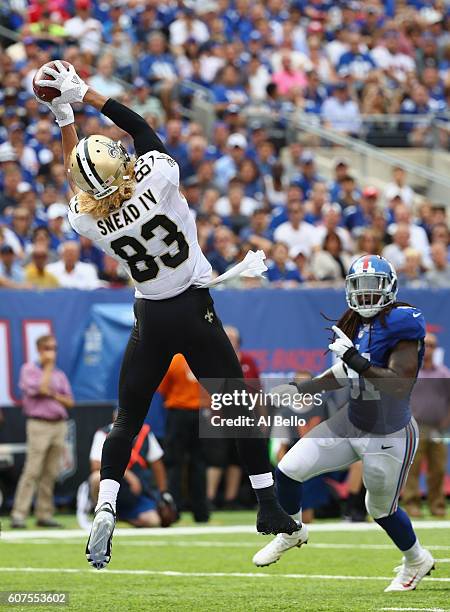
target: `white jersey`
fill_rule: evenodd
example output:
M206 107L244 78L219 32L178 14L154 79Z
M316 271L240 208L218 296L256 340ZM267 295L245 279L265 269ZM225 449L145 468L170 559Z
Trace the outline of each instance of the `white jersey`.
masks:
M138 158L135 165L136 189L131 199L124 202L120 209L101 219L94 219L91 215L79 212L77 196L72 197L69 207L69 222L76 232L90 239L102 250L122 263L135 284L135 297L158 300L174 297L193 285L197 286L210 281L212 273L211 266L203 254L198 242L196 225L186 200L179 190L179 166L170 156L157 151L151 151Z

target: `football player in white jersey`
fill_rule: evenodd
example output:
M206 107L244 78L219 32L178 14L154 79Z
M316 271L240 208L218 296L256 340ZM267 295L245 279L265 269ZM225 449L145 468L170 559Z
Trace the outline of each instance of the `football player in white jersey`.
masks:
M116 422L103 447L99 496L92 528L86 549L87 560L99 570L110 561L112 536L115 523L115 503L121 480L128 462L134 438L141 428L151 400L175 354L182 352L198 380L222 379L237 385L243 376L239 361L215 312L212 299L207 288L199 288L211 279L211 268L198 245L195 221L180 190L178 165L168 154L163 143L143 118L115 100L106 98L86 85L71 66L67 69L57 60L53 67L43 68L49 78L38 81L38 85L56 88L62 93L49 105L61 129L65 166L77 194L71 199L69 217L72 227L123 264L135 284L135 323L123 360L119 383L119 412ZM265 440L259 438L237 439L238 450L259 502L257 530L264 533L292 533L298 526L279 504L274 494L273 481ZM78 141L71 103L86 103L100 111L133 138L136 158L131 157L120 143L100 135L93 135Z

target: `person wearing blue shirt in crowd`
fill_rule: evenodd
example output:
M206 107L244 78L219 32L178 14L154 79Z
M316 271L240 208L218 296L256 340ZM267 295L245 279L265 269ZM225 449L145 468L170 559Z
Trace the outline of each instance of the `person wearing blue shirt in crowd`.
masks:
M399 126L401 130L407 133L412 145L417 146L423 146L427 143L427 138L430 132L433 115L446 110L446 103L431 99L428 92L424 85L416 85L412 91L411 97L404 100L401 105L400 110L401 114L414 116L429 115L429 117L420 118L416 121L403 121Z
M355 206L350 206L344 209L343 214L344 225L346 226L349 231L356 235L358 235L363 228L372 225L374 216L376 212L378 199L378 190L372 186L368 186L363 190L360 204Z
M249 244L254 249L259 250L261 249L267 251L272 248L273 238L273 231L269 226L269 216L264 209L256 209L252 214L250 218L250 224L242 229L239 235L240 240Z
M166 83L171 83L176 80L178 72L173 55L166 51L166 39L162 33L154 32L148 40L148 52L143 54L139 62L139 75L143 78L147 80L153 85L155 92L159 93L162 86Z
M0 248L0 278L7 279L14 282L20 283L24 281L24 271L22 266L15 261L16 256L12 247L8 244L3 244Z
M177 119L172 119L167 122L166 131L165 146L169 154L178 164L180 168L184 167L188 157L188 149L187 145L183 140L183 127L181 121Z
M322 181L316 170L314 154L310 151L305 151L300 158L301 168L301 173L293 178L292 183L300 187L306 199L309 198L311 190L315 182Z
M245 89L240 83L240 76L236 68L233 64L226 64L216 77L217 84L213 86L213 92L216 111L222 114L231 103L240 106L245 105L248 101L248 95Z
M240 164L242 163L246 156L246 151L248 144L244 135L240 133L234 133L229 136L227 140L227 154L219 158L215 164L215 182L221 193L225 193L227 189L230 180L237 175Z
M334 175L333 179L329 182L328 186L329 194L329 198L331 202L338 202L341 194L342 188L342 182L348 174L349 170L349 163L347 159L343 158L336 158L334 165Z
M355 82L365 82L368 77L376 68L376 64L368 52L361 49L361 37L358 31L352 31L349 36L349 43L350 49L341 55L337 68L338 74L352 77Z
M288 248L284 243L278 242L272 248L271 260L267 263L267 278L272 283L282 283L289 282L294 285L303 282L303 280L296 266L289 258L289 252Z

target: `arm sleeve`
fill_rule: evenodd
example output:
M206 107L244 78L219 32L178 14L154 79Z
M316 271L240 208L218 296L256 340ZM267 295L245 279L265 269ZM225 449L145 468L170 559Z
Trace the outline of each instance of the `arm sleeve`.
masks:
M114 99L110 98L106 102L101 111L106 116L110 119L119 127L131 135L133 139L137 157L153 150L168 154L164 145L156 133L141 116Z

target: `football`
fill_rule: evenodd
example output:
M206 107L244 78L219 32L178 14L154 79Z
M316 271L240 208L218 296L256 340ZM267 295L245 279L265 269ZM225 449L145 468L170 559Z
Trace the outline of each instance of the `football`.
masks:
M57 69L53 62L48 62L39 68L35 74L33 78L32 86L35 94L39 99L45 102L50 102L54 99L60 95L59 90L53 87L45 86L47 87L40 86L36 83L41 80L53 80L53 77L43 72L44 67L49 67L55 69ZM70 65L67 61L62 61L61 62L68 71L70 66Z

